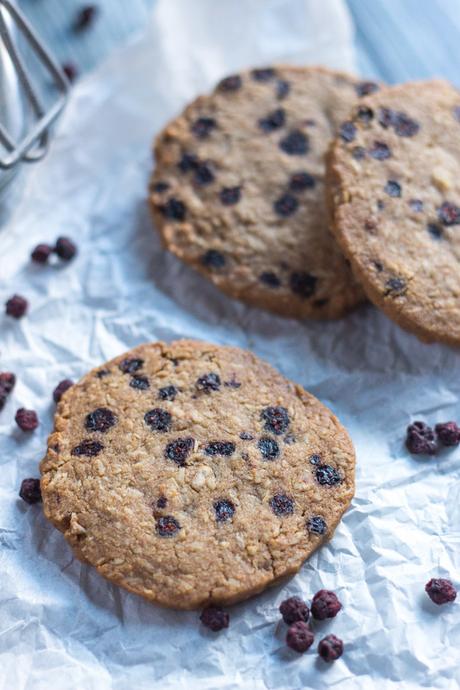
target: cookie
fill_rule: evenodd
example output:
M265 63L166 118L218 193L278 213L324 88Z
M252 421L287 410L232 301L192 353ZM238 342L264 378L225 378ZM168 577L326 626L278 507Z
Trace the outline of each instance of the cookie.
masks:
M324 195L324 155L335 131L359 97L376 89L376 84L324 69L280 66L274 68L258 69L228 77L219 83L212 93L198 98L158 136L155 149L156 167L150 186L150 200L155 223L167 248L208 278L227 295L287 317L337 318L341 316L363 300L364 296L329 231Z
M460 92L444 81L430 81L403 85L384 89L368 97L342 125L340 134L330 152L328 163L329 200L336 237L370 299L397 323L426 341L439 341L460 346Z
M331 412L303 388L292 383L249 352L192 341L178 341L171 344L156 343L141 346L94 370L66 392L57 406L55 425L41 469L41 483L45 515L65 536L78 558L91 564L106 578L159 604L180 609L235 602L250 596L284 577L296 572L310 553L331 536L354 492L354 450L346 431Z

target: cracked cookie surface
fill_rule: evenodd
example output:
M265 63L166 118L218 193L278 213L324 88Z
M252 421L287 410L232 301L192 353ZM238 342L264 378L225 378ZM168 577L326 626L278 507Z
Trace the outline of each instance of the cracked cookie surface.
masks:
M155 147L156 169L150 184L150 202L156 226L169 250L204 275L229 296L288 317L339 318L365 298L330 232L324 199L325 154L331 139L354 103L378 86L371 82L361 82L350 76L320 68L277 66L233 75L220 82L212 93L198 98L158 136Z
M328 195L336 237L370 299L397 323L426 341L440 341L460 346L460 92L444 81L430 81L385 88L363 100L344 123L328 157Z
M309 554L331 536L354 492L354 450L347 433L332 413L315 398L247 351L192 341L145 344L93 370L63 395L56 412L54 432L49 437L47 454L41 465L41 483L45 515L61 530L79 558L95 566L102 575L133 592L165 606L187 609L210 604L232 603L256 593L285 576L295 573ZM140 376L148 384L140 388L130 384Z

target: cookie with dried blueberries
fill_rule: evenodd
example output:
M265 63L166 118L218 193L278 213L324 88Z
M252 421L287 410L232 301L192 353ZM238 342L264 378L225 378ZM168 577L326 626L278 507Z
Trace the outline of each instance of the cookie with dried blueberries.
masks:
M460 105L460 92L445 81L427 81L384 88L362 99L360 108L354 108L346 120L353 129L353 138L338 137L329 151L327 165L327 194L334 234L370 300L399 325L427 342L437 341L460 346L460 125L456 114Z
M330 233L324 198L324 158L333 131L338 129L352 106L378 87L343 74L320 68L277 66L244 72L222 80L212 93L198 98L161 132L155 143L156 168L149 187L150 202L155 223L167 249L204 275L227 295L287 317L328 319L340 317L363 300L363 294ZM347 138L353 138L353 126L342 131ZM375 156L385 156L385 150L377 145Z
M88 373L80 382L72 384L57 402L54 430L49 439L47 454L41 464L41 487L45 515L65 536L78 558L92 565L106 578L161 605L184 609L219 606L245 599L284 577L295 573L309 555L331 536L353 495L355 455L349 436L333 414L301 386L293 384L251 353L240 349L184 340L171 343L144 344ZM307 621L309 607L293 598L281 607L287 622ZM148 389L132 387L134 376L149 380Z

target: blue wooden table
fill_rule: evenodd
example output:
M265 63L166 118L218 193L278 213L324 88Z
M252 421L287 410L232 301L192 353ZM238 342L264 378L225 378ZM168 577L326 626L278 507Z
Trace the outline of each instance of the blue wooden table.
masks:
M361 74L371 77L378 77L391 83L413 79L443 76L460 86L460 0L346 0L355 25L358 60ZM76 12L85 3L81 0L17 0L21 6L53 49L61 62L73 62L82 73L92 68L132 34L141 30L156 0L96 0L92 3L98 6L99 14L93 26L84 32L75 33L71 28Z

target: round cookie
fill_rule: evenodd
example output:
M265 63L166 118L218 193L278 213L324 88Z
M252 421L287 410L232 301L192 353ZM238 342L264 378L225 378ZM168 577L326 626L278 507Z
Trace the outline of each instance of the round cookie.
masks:
M156 343L141 346L92 371L64 394L58 406L46 456L41 465L41 484L45 515L62 531L78 558L93 565L104 577L159 604L187 610L211 603L232 603L256 593L285 576L295 573L309 554L330 537L353 496L355 456L351 440L334 415L315 398L247 351L186 340L170 344Z
M376 89L377 85L371 82L361 82L350 76L320 68L278 66L274 68L257 69L228 77L219 83L212 93L198 98L158 136L155 147L156 167L150 186L150 200L155 223L167 248L208 278L229 296L288 317L337 318L363 300L364 296L330 233L324 195L324 156L337 128L359 97Z
M342 127L328 157L328 191L335 234L356 275L372 301L397 323L426 341L439 341L460 346L460 92L444 81L430 81L385 88L362 101Z

